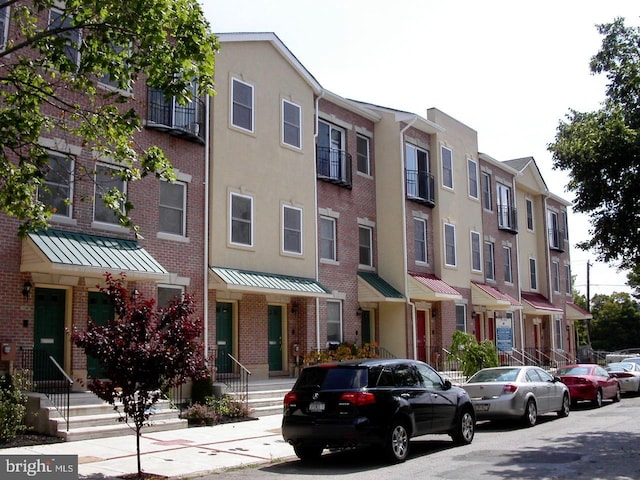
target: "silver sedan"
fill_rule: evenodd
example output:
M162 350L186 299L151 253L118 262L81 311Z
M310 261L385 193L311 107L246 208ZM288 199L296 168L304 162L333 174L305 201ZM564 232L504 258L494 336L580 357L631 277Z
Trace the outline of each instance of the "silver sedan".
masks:
M640 394L640 364L624 361L617 363L611 363L607 365L606 370L608 371L609 375L618 379L621 391L636 394Z
M538 415L554 411L560 417L568 416L570 408L570 397L568 388L557 378L540 368L533 366L506 366L482 369L469 378L467 382L461 385L468 393L473 403L477 420L520 419L527 426L532 426L536 424Z

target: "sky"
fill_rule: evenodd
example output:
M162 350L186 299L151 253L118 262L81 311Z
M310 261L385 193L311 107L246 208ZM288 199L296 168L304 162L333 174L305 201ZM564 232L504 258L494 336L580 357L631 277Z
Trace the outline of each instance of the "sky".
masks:
M571 202L574 194L566 191L568 174L553 169L552 156L546 146L554 141L557 127L571 109L585 112L598 110L605 95L606 77L592 75L589 69L590 58L600 50L602 39L595 25L612 22L616 17L624 17L628 25L640 25L640 3L636 0L484 0L268 0L200 0L214 33L243 32L274 32L323 87L341 96L420 114L425 117L428 108L435 107L477 131L480 151L500 161L533 156L550 191ZM590 296L632 291L626 285L626 274L613 266L598 262L596 254L576 249L575 244L589 238L589 217L569 211L572 273L575 277L575 289L587 295L587 265L589 261Z

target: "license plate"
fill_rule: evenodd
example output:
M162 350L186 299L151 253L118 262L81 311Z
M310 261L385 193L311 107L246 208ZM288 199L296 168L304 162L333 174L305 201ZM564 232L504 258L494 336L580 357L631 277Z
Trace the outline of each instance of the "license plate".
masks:
M315 401L309 404L309 411L315 413L323 412L325 408L325 402Z
M485 412L489 410L489 404L475 404L474 407L475 410L479 412Z

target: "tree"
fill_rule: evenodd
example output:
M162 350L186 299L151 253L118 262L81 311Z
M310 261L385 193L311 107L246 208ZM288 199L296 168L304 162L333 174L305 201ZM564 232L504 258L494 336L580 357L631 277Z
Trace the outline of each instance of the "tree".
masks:
M215 60L218 44L197 0L105 0L98 2L87 0L30 0L0 0L0 26L6 23L5 15L9 12L12 29L3 50L0 30L0 177L0 211L21 220L20 234L46 226L53 209L36 196L38 188L46 188L43 181L47 171L50 153L68 154L66 150L39 144L40 137L55 131L57 136L92 150L97 157L107 158L123 167L116 174L128 183L152 174L168 180L176 179L170 163L159 147L143 148L135 143L135 133L142 127L141 117L130 94L136 82L143 81L169 98L174 96L183 104L192 100L194 96L212 93ZM113 189L102 197L123 225L139 232L126 212L133 207L124 194ZM105 79L117 88L108 89L100 88L98 82ZM88 169L74 172L75 176L95 173Z
M189 379L201 379L207 375L202 346L198 339L202 331L202 321L192 316L195 310L192 298L187 294L183 299L174 301L166 308L156 309L155 300L146 300L136 290L132 296L123 286L124 276L118 279L106 274L106 286L100 290L108 295L114 306L115 317L103 326L98 326L89 319L86 331L74 329L71 340L88 355L97 359L100 363L107 381L94 379L89 387L98 397L114 406L115 411L119 411L119 401L122 405L123 421L132 422L136 437L138 476L141 479L140 442L141 429L149 419L151 409L167 389L183 384Z
M496 347L489 339L478 343L474 335L457 330L453 333L451 349L450 359L459 359L461 362L461 367L464 374L467 378L483 368L496 367L499 365L499 361Z
M640 346L640 304L633 300L628 293L614 293L610 295L597 295L593 298L591 311L593 315L591 331L591 340L594 349L612 351Z
M591 226L590 230L591 238L579 244L582 249L593 249L603 262L615 261L624 269L632 268L640 262L640 192L640 71L640 28L625 26L624 19L618 18L612 23L599 25L598 30L604 36L601 49L591 60L590 67L593 74L605 73L608 80L605 99L600 109L593 112L579 112L571 109L565 120L560 122L556 132L555 141L548 146L553 155L554 168L569 171L568 190L576 193L573 210L590 215Z

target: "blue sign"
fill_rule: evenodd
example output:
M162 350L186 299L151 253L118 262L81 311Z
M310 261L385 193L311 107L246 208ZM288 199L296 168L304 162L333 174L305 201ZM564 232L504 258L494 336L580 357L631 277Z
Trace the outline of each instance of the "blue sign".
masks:
M507 318L498 318L496 322L497 346L499 351L506 352L510 352L513 348L513 330L511 320Z

